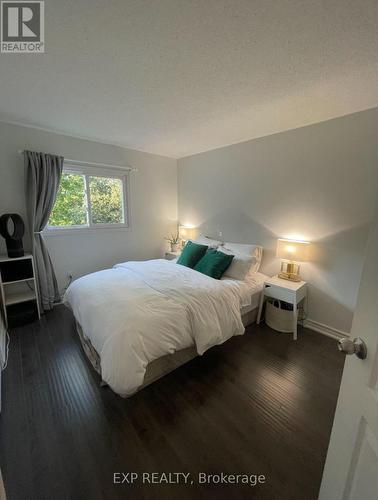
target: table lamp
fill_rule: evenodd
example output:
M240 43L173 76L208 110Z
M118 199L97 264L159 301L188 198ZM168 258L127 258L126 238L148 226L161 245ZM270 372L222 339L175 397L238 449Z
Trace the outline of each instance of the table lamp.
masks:
M283 260L281 264L281 270L278 274L279 278L297 282L301 280L299 273L300 267L297 263L298 262L308 261L308 256L309 242L282 239L278 239L276 256Z
M191 240L195 239L196 235L196 228L192 226L179 225L179 234L182 241L182 245L184 246L187 240Z

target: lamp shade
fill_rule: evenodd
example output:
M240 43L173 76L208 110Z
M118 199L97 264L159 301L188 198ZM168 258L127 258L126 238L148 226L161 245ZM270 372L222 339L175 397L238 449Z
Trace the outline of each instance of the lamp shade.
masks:
M309 242L297 241L293 240L277 239L277 250L276 254L277 258L283 259L291 261L295 261L299 262L308 260L308 250L310 245Z
M196 235L196 228L191 226L187 226L181 225L179 227L179 234L181 239L186 240L195 239Z

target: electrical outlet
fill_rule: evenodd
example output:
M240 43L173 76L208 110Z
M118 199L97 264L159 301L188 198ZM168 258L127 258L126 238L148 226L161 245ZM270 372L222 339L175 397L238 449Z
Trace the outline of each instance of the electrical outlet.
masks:
M223 232L222 231L218 231L218 237L222 238L223 236Z

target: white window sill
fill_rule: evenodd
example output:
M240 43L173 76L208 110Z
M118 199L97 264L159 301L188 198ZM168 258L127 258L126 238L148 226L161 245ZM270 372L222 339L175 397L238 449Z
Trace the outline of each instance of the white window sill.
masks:
M115 225L113 226L85 227L77 227L51 228L45 229L42 233L44 237L50 237L70 235L93 234L108 232L119 231L131 231L131 227L127 225Z

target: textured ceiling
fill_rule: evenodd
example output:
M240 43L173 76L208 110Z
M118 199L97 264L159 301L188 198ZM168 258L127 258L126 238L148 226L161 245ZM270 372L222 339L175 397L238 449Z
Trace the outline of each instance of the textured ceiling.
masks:
M46 5L46 53L36 55L0 54L0 120L18 122L170 156L179 157L378 106L378 2L373 0L128 0L47 0Z

